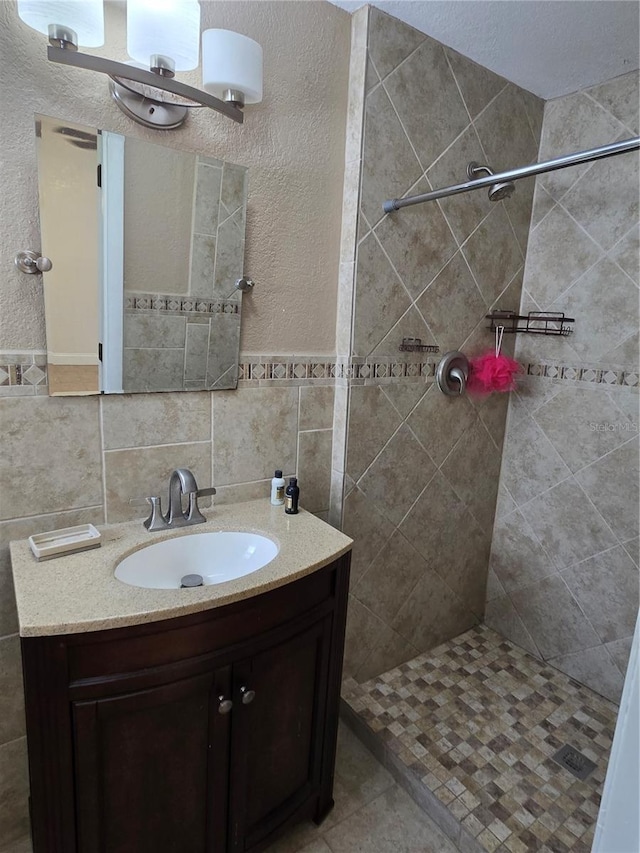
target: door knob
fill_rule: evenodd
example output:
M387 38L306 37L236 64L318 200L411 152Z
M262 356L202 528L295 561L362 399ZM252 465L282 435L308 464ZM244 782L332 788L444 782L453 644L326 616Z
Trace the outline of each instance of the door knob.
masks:
M255 690L250 690L245 686L240 687L240 691L242 698L242 703L246 705L251 703L255 697Z
M225 699L222 695L218 697L219 699L219 705L218 712L223 715L227 714L231 711L233 707L233 702L229 699Z

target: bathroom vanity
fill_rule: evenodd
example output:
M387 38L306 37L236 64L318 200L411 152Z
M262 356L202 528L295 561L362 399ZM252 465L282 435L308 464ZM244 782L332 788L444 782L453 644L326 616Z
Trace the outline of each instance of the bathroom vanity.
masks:
M237 529L264 533L279 545L278 556L264 568L235 581L192 589L142 589L125 585L112 574L121 558L157 540L137 523L103 528L103 548L37 564L25 542L11 544L22 639L31 786L31 811L34 853L214 853L262 850L288 825L306 816L320 822L331 808L351 540L306 512L290 518L264 500L216 508L200 531Z

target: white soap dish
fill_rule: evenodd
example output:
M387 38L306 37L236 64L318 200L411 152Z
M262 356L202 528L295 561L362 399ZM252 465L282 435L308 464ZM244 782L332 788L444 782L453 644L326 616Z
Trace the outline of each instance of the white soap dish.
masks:
M84 524L76 526L30 536L28 540L31 549L38 561L50 559L55 557L100 547L101 543L101 534L93 524Z

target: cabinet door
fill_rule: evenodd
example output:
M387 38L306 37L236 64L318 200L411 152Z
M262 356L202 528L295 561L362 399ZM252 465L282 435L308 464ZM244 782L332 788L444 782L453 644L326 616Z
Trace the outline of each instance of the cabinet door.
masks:
M136 692L90 701L76 701L72 706L75 750L78 853L214 853L213 835L217 826L226 824L226 794L228 769L229 715L218 713L219 696L229 696L230 672L229 667ZM215 853L225 848L217 846Z
M232 728L232 763L230 779L230 830L229 851L250 850L291 815L319 790L331 635L331 616L327 616L300 632L234 666L233 679L234 706Z

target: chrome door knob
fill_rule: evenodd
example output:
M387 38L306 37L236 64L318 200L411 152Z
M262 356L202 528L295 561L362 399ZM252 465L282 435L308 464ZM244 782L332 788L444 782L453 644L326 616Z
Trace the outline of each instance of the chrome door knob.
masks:
M233 707L233 702L229 699L225 699L224 696L219 696L219 703L218 712L223 715L229 714Z
M255 697L255 690L250 690L245 686L240 687L240 691L242 698L242 703L246 705L251 703Z

